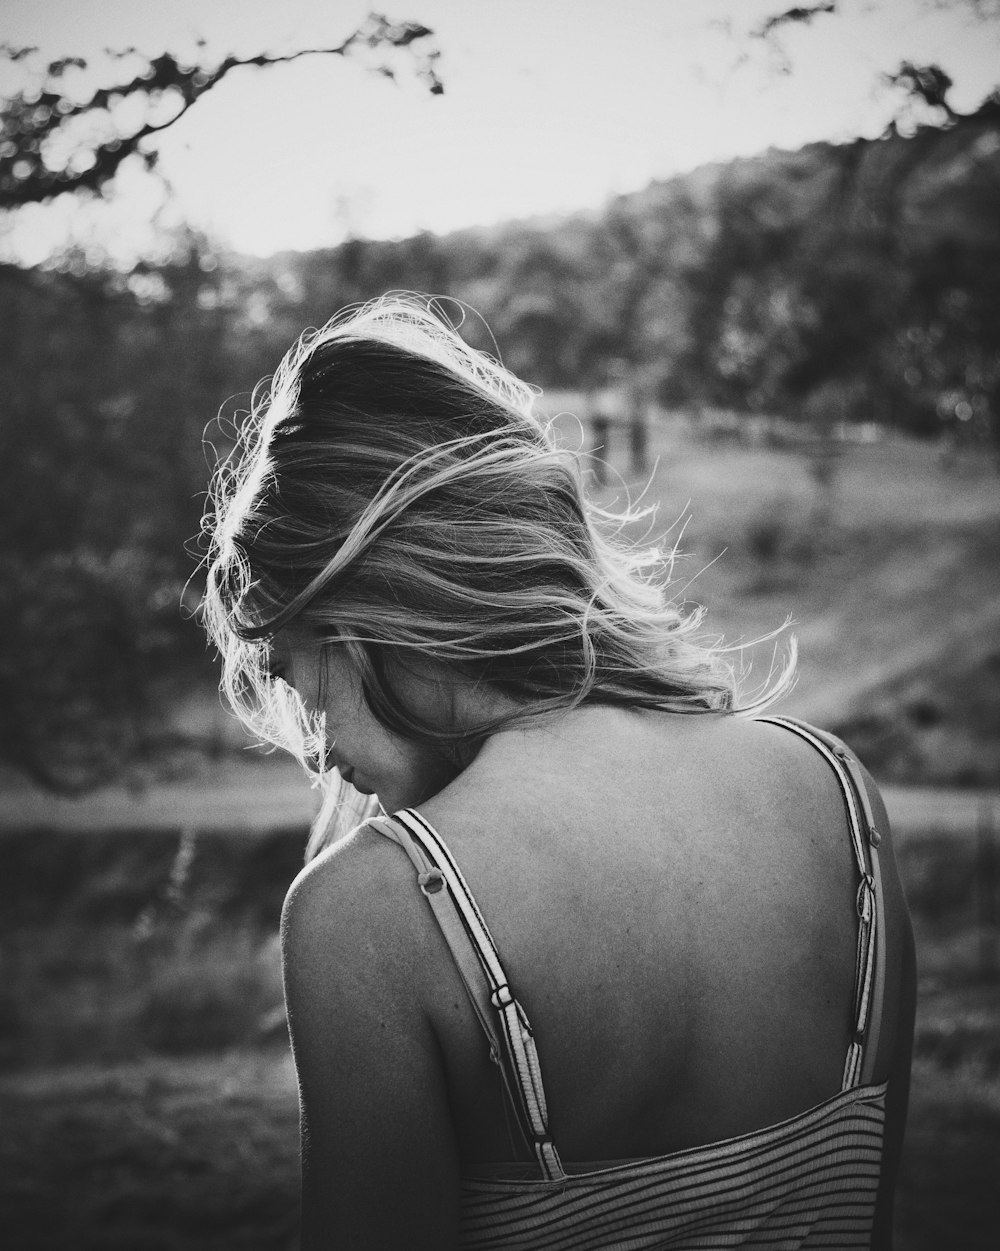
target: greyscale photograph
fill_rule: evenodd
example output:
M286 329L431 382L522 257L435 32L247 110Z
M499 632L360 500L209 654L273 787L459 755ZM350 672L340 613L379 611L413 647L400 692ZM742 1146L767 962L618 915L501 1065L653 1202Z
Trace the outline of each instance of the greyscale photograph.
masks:
M1000 1225L1000 0L391 0L0 0L0 1246L10 1251L996 1251Z

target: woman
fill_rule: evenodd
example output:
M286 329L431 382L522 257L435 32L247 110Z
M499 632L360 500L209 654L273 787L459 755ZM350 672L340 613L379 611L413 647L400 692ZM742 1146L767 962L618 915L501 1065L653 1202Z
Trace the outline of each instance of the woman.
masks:
M912 939L884 809L873 785L838 742L788 721L753 716L788 687L791 666L769 689L742 703L725 653L697 638L698 621L669 602L659 552L638 552L603 532L608 518L584 499L576 460L531 413L532 391L464 342L416 299L388 299L360 309L306 338L288 355L243 439L242 459L217 485L206 612L233 705L267 740L290 749L331 788L305 869L289 892L283 919L286 998L301 1095L304 1247L537 1248L887 1246L907 1095L914 999Z

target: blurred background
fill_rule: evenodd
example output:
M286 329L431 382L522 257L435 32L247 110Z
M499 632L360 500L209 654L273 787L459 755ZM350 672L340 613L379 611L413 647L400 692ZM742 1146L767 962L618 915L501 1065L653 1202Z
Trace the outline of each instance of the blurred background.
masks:
M657 505L652 533L679 545L675 597L708 606L710 631L746 643L792 619L801 650L800 680L784 708L846 736L885 788L919 940L919 1011L911 1113L897 1211L899 1248L994 1248L1000 1236L1000 835L1000 4L995 0L843 0L792 7L763 0L413 1L384 15L352 1L0 0L0 1227L13 1248L292 1248L297 1231L297 1106L282 1009L276 931L282 896L300 864L315 798L293 764L254 749L223 710L197 614L206 481L265 378L298 333L350 303L402 288L437 294L468 337L541 389L539 405L581 455L595 499ZM750 685L768 674L771 645L747 649Z

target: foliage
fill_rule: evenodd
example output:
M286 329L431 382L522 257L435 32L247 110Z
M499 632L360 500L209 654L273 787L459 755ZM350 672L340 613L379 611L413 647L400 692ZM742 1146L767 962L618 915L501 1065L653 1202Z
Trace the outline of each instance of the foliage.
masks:
M243 58L229 55L216 65L184 64L168 51L149 59L132 47L110 55L120 63L137 63L136 73L78 97L65 87L68 75L89 68L84 58L69 56L37 67L37 49L0 45L0 57L33 70L35 80L5 99L0 114L0 209L41 202L66 192L102 192L126 159L136 155L150 168L156 163L156 151L149 141L171 125L233 71L247 67L267 67L317 55L359 59L374 72L393 80L399 71L393 54L404 53L415 76L435 95L444 90L436 68L437 50L426 45L433 32L417 22L392 22L381 14L371 13L363 24L337 46L303 49L283 55L265 53Z
M614 384L624 375L667 405L722 406L739 411L801 415L839 408L843 420L875 420L929 434L947 432L982 443L997 432L1000 316L994 276L1000 263L1000 227L994 210L1000 175L1000 121L989 107L953 125L840 145L816 144L794 153L774 152L678 177L613 201L602 213L574 216L548 227L520 224L391 242L354 239L335 249L303 255L285 254L255 265L252 273L266 334L274 329L276 349L303 325L322 321L339 307L397 286L455 296L481 313L496 335L508 365L544 386L578 388ZM493 347L473 318L465 328L478 346ZM812 394L841 395L843 403L813 403Z
M0 996L0 1069L81 1061L96 1057L134 1059L150 1050L175 1055L257 1043L270 1038L274 1011L283 1028L281 978L276 936L282 900L302 861L306 829L294 828L254 832L241 827L230 830L113 830L82 836L76 831L7 831L2 835L6 874L0 890L0 935L10 962Z
M183 588L192 568L182 544L197 531L206 470L200 434L225 392L227 374L221 322L213 311L214 277L202 268L212 260L193 248L153 274L80 276L0 268L0 329L6 349L0 361L0 393L4 398L0 437L0 589L9 608L0 623L0 752L44 784L71 792L106 778L139 750L146 735L144 699L149 683L169 660L199 644L194 630L177 616Z

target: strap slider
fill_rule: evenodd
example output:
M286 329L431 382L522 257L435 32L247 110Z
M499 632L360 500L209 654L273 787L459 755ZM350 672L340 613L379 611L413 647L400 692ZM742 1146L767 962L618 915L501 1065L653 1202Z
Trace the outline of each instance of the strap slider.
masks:
M509 985L505 983L497 988L491 996L491 1002L496 1009L501 1010L514 1002L514 998L511 992Z
M873 825L869 828L869 840L872 846L878 848L882 840L882 836L879 830Z
M445 879L440 869L433 867L427 871L418 874L418 885L425 896L438 893L446 884Z

